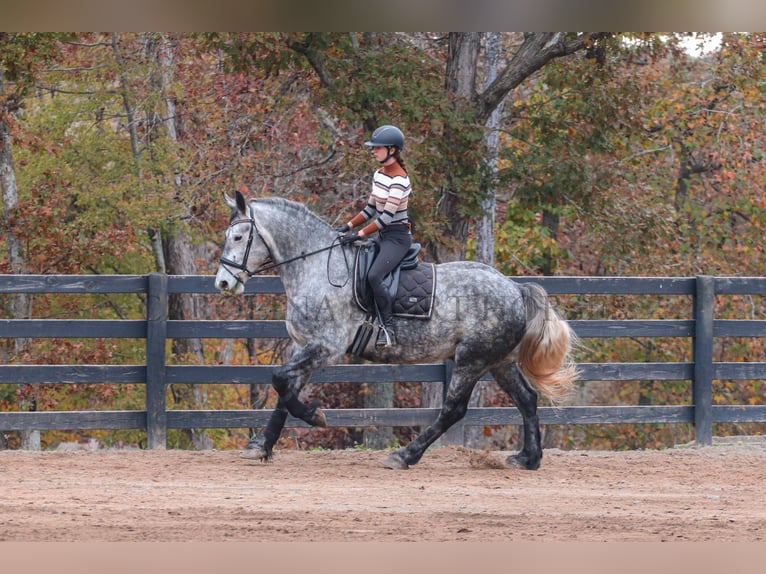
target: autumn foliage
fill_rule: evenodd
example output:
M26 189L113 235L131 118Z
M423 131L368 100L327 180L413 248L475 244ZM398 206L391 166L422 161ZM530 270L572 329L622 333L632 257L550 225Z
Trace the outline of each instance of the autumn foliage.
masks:
M446 37L422 33L77 34L64 36L0 33L0 106L11 143L19 203L2 213L6 233L0 238L0 273L10 273L7 232L20 242L27 274L143 274L158 270L162 249L156 244L178 236L199 275L214 271L228 214L220 194L234 190L289 197L305 203L332 223L343 220L366 201L373 164L361 144L377 124L396 123L407 135L405 156L414 184L412 208L416 234L432 255L461 241L442 211L444 189L455 189L455 213L468 230L463 250L473 258L475 224L488 189L494 190L497 215L494 238L496 268L509 275L692 276L696 274L762 276L766 227L766 147L765 36L725 33L714 50L697 57L681 47L682 36L617 34L601 38L576 53L552 61L523 81L507 98L499 129L500 143L497 171L487 169L482 125L445 90ZM0 410L140 408L142 389L105 384L85 388L52 384L32 387L0 384ZM12 340L0 340L0 360L6 363L131 363L141 359L139 341L50 340L34 341L20 354ZM681 425L549 429L548 443L569 447L635 448L687 442L691 433ZM645 297L574 297L557 301L567 318L683 318L690 305ZM32 316L48 318L139 318L144 306L138 296L36 296ZM688 383L638 381L624 385L594 384L581 390L581 404L673 404L689 400ZM284 359L285 341L203 341L199 350L169 350L174 362L276 363ZM581 358L590 362L681 360L691 352L686 343L661 340L588 342ZM242 408L274 406L275 398L269 388L221 387L206 389L170 388L168 405L177 407ZM193 303L197 317L279 318L282 311L278 296L258 296L234 302L203 296ZM282 446L349 447L361 442L361 429L286 432ZM763 404L762 381L716 381L717 403ZM368 389L354 385L326 385L311 391L329 407L360 406ZM764 360L761 339L721 342L715 360ZM764 318L764 301L732 296L718 308L736 318ZM222 448L241 448L250 430L211 431L212 443ZM419 386L402 382L395 386L394 406L419 405ZM141 432L98 434L105 443L142 444ZM509 32L502 37L507 58L522 45L523 35ZM501 443L513 429L485 429L487 444ZM485 391L486 404L506 405L507 401L492 386ZM65 433L46 433L44 446L72 437ZM195 438L178 432L172 445L188 447ZM757 427L721 428L717 432L761 432ZM11 316L10 297L0 299L4 318ZM397 439L409 440L412 429L397 429Z

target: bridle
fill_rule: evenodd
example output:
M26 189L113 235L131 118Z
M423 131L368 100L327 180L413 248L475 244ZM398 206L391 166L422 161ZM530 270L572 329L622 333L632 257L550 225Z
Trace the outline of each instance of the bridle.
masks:
M263 242L263 238L257 230L255 220L252 211L252 207L248 205L248 212L249 218L245 219L241 218L232 220L229 225L229 229L239 224L246 223L250 225L248 238L243 258L241 264L231 259L221 256L219 261L238 282L242 282L236 274L231 271L230 267L244 272L250 277L262 271L261 267L253 272L247 268L247 263L252 245L253 239L256 232ZM268 247L264 240L264 244L268 251ZM271 259L271 254L269 251L269 259Z
M235 279L238 283L244 283L237 274L233 273L229 267L242 271L248 275L248 277L252 277L262 272L281 266L306 257L330 250L340 245L340 237L338 237L328 246L307 253L302 251L300 255L275 263L272 253L260 232L258 231L252 210L252 206L248 204L248 219L241 218L232 220L229 225L229 229L239 224L246 223L250 225L248 238L243 258L241 264L223 256L219 257L219 261L224 267ZM253 239L256 234L266 248L269 254L268 259L260 266L255 270L251 270L246 266L248 261ZM348 277L342 285L336 285L330 281L331 285L338 287L343 287L348 281ZM329 281L329 255L328 257L327 268ZM348 260L345 261L348 269Z

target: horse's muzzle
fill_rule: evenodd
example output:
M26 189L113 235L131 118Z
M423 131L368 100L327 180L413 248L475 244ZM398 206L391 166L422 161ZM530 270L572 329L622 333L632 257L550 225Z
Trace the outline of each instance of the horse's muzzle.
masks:
M222 274L220 270L216 277L215 284L215 288L219 290L222 295L229 296L242 294L244 291L244 284L240 279L225 269Z

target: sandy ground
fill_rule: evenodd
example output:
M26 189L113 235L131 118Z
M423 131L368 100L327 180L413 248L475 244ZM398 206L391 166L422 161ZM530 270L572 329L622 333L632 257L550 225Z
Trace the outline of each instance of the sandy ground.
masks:
M186 451L0 452L0 541L136 542L311 541L432 541L718 541L756 542L766 540L766 448L762 442L655 451L607 452L546 450L540 470L531 472L501 467L508 452L479 452L452 446L429 450L419 464L404 472L382 468L383 451L278 451L272 464L240 459L238 451L190 452Z

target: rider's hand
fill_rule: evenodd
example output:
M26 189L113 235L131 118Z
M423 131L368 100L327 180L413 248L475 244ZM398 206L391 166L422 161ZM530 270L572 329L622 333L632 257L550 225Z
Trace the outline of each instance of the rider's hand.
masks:
M347 223L335 228L336 233L340 233L344 234L350 231L350 227L348 223Z
M357 233L350 233L347 235L345 235L340 238L340 242L343 246L344 245L352 243L361 239L360 235Z

